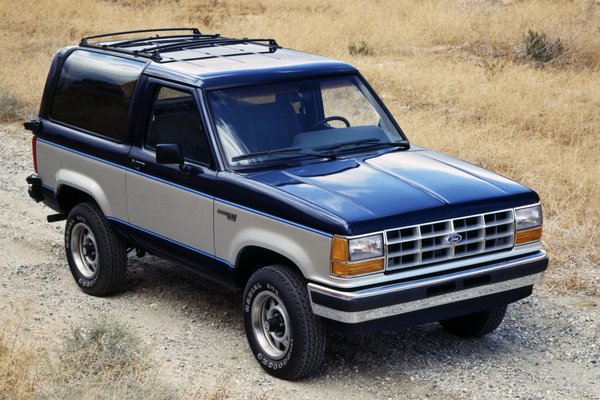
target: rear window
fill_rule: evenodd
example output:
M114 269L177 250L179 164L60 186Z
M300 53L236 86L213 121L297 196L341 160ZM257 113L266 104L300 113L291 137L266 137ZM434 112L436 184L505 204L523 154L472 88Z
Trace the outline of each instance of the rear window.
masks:
M84 129L117 141L125 140L127 116L136 82L146 64L142 62L86 51L75 51L64 62L55 93L51 113L52 119L75 127Z

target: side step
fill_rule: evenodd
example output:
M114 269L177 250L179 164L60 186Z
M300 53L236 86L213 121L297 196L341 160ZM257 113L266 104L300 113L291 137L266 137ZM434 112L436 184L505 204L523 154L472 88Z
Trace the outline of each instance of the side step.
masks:
M47 217L47 221L50 223L55 222L62 221L67 219L67 214L63 213L57 213L59 214L55 214L49 215Z

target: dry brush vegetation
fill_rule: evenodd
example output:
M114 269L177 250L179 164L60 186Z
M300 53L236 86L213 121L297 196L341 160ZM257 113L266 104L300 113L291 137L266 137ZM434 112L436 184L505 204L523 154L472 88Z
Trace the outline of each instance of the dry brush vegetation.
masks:
M0 331L0 398L25 400L30 399L148 399L165 400L179 398L179 393L172 387L163 383L159 377L159 368L150 355L149 351L131 331L127 326L116 322L103 320L92 320L84 326L73 328L69 334L62 338L60 344L53 349L33 343L23 321L14 318L3 323L3 327Z
M545 244L553 259L547 281L555 291L577 290L598 295L600 205L600 0L387 0L353 1L292 0L279 2L232 0L77 0L0 0L0 47L4 50L0 69L0 121L15 121L28 117L39 103L52 53L59 48L77 43L80 37L102 32L165 26L198 26L201 30L235 36L274 37L285 46L343 59L357 66L379 92L413 143L456 155L531 186L541 194L545 215ZM11 360L4 336L0 349L1 367ZM24 367L30 373L36 367L24 358L13 373Z

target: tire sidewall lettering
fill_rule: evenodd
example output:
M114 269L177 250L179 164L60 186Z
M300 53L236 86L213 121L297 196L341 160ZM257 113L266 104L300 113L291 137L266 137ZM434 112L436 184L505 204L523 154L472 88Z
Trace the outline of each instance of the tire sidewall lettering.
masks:
M283 359L279 360L273 360L268 357L261 352L257 352L255 356L258 361L264 366L270 369L276 370L284 368L289 362L293 352L293 339L290 339L290 345L288 351Z
M85 223L89 225L86 218L80 215L77 215L67 221L67 225L65 231L65 248L70 250L70 246L72 231L74 227L77 223Z
M266 285L267 289L271 291L279 297L282 297L279 294L279 292L274 286L269 283L266 283Z
M70 252L71 246L71 239L73 228L79 223L85 223L93 229L86 218L81 215L75 215L74 217L69 219L66 226L65 233L65 248L67 251L67 257L71 258ZM89 288L95 285L98 279L99 275L100 267L100 263L98 263L98 271L92 279L87 279L81 276L78 270L72 268L77 275L76 281L78 285L82 287Z
M257 283L252 286L252 287L248 292L248 293L244 302L244 310L245 314L250 312L250 307L252 303L252 301L256 293L262 289L263 287L261 283Z
M260 364L269 369L276 370L281 369L287 366L292 356L294 343L293 338L290 340L290 344L288 350L283 359L275 360L272 359L268 356L259 351L254 354ZM254 299L257 294L263 291L269 291L281 298L279 290L273 285L267 282L257 282L249 289L244 300L244 313L250 313L252 304Z

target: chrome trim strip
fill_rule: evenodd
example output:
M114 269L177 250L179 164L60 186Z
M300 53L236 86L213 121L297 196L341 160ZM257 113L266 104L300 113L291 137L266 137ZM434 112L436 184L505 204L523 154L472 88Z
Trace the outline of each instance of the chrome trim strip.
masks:
M407 313L451 303L489 295L536 284L541 281L544 273L539 273L515 279L478 287L440 295L428 298L369 310L354 312L350 312L335 310L318 304L312 303L313 313L322 317L348 324L359 323L373 320Z
M351 292L340 291L316 284L312 283L308 284L309 293L311 291L318 292L346 300L360 299L396 292L412 289L425 286L440 284L457 279L467 278L473 276L487 273L509 268L517 267L523 264L544 260L548 256L544 250L540 250L534 254L512 260L499 262L482 267L436 277L382 286Z

